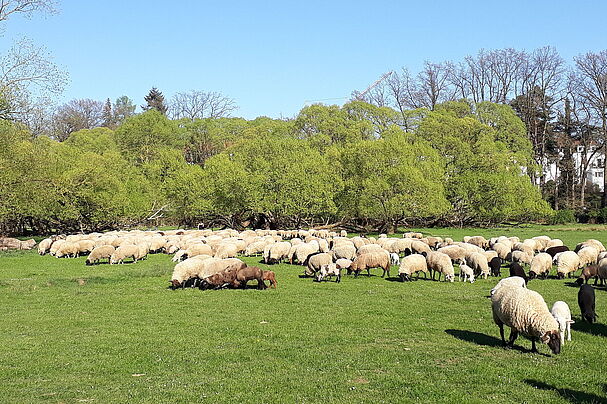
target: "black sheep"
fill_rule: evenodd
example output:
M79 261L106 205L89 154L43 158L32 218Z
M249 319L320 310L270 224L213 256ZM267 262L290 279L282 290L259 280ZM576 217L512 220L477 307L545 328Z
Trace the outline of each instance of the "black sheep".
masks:
M498 257L494 257L489 261L489 265L491 272L492 276L501 276L501 270L502 260Z
M546 253L550 254L553 259L555 255L562 252L569 251L569 248L566 246L554 246L556 247L551 247L547 249L546 248Z
M514 262L510 264L509 270L510 276L518 276L524 279L526 284L528 282L528 278L524 270L520 264L516 262Z
M591 285L585 284L580 287L578 294L578 303L581 311L582 319L592 324L596 321L597 316L595 312L595 294L594 289Z

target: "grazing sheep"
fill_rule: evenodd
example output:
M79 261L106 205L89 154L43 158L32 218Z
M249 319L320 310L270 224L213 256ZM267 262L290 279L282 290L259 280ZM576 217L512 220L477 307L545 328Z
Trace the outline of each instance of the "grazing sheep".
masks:
M186 250L183 258L190 258L199 255L206 255L213 256L213 249L209 245L201 243L196 243L188 246Z
M534 279L537 277L541 277L545 280L549 274L552 267L552 257L547 253L540 253L534 257L531 262L529 272L529 279Z
M252 266L248 266L244 265L234 270L235 269L229 270L235 272L235 279L232 283L232 286L245 288L248 281L253 280L257 280L257 289L262 290L266 288L266 286L263 280L263 271L258 267Z
M267 245L264 249L263 257L266 264L272 264L279 263L283 260L287 259L292 245L288 242L278 242Z
M547 250L554 247L564 246L564 244L562 240L558 239L551 239L547 244L545 248L546 252L548 252Z
M468 243L476 246L482 249L485 249L489 247L489 242L482 236L477 236L467 237L467 236L462 240L466 243Z
M512 346L520 333L530 338L532 342L532 352L537 352L536 340L546 343L554 354L560 354L561 344L559 332L559 325L550 312L543 298L539 293L525 288L515 287L501 287L491 296L493 317L495 323L499 328L503 345ZM504 336L504 324L512 329L507 345Z
M603 258L598 264L598 277L601 285L604 285L607 278L607 258Z
M383 269L382 277L383 277L390 272L390 259L389 254L384 250L362 254L358 255L352 263L348 272L353 271L356 278L362 270L367 270L368 276L370 276L370 269L379 267Z
M599 252L596 248L592 247L585 247L580 249L577 253L580 259L579 267L584 267L588 265L595 264L597 263L598 259Z
M484 254L488 262L492 260L492 259L498 257L499 259L497 252L496 252L493 250L486 250L488 251L484 251L483 255Z
M108 264L112 255L115 251L114 247L110 245L99 246L94 248L89 255L86 260L86 265L92 265L99 262L102 259L108 259Z
M390 253L390 259L391 265L396 266L400 265L400 258L398 254L396 253Z
M502 261L500 257L493 257L488 263L492 276L498 277L501 276L501 269Z
M44 255L49 252L52 244L53 244L53 240L49 238L46 238L39 243L38 247L38 251L39 255Z
M301 265L303 265L306 261L309 255L319 252L319 247L318 243L304 243L296 245L294 249L290 249L289 256L290 264L293 264L295 261Z
M332 255L334 260L337 260L343 258L351 260L354 260L357 254L356 249L353 245L342 245L334 247L334 248L331 252Z
M341 280L341 271L334 263L330 263L332 264L323 265L318 272L316 280L320 282L326 278L328 277L335 276L336 278L336 283L339 283Z
M277 282L275 278L275 274L274 271L267 270L263 270L263 280L266 281L266 280L270 282L270 287L277 288Z
M581 274L579 277L576 281L577 284L581 286L582 284L587 283L589 279L594 278L594 285L596 285L599 277L599 266L597 265L590 265L583 269Z
M54 252L55 257L59 258L68 257L77 258L79 254L79 252L78 245L75 243L66 241L62 243L61 243L58 249Z
M569 251L569 249L568 247L563 245L564 246L556 246L550 247L546 249L546 252L554 258L556 254L563 253L561 252Z
M132 258L135 263L137 262L137 257L139 254L139 248L134 245L122 245L124 246L119 246L111 256L110 259L110 264L123 264L123 261L127 258Z
M426 259L423 255L419 254L414 254L406 256L402 259L399 268L399 277L402 282L411 280L410 278L413 273L417 273L417 277L419 277L419 272L423 272L425 278L429 271Z
M411 248L412 252L418 254L431 252L431 250L429 246L425 243L421 241L417 240L416 240L411 243Z
M580 266L580 258L576 252L570 251L567 251L560 253L557 263L557 272L559 279L565 278L566 274L569 278Z
M533 254L519 250L516 250L511 252L511 261L515 263L518 263L530 265L533 258Z
M341 258L337 260L336 259L335 265L336 263L337 268L342 269L349 269L353 261L348 259Z
M438 280L440 281L441 274L443 274L446 281L454 282L454 269L451 260L448 255L436 251L434 252L430 252L426 254L426 258L428 269L432 271L432 278L434 281L434 275L437 271L439 273Z
M593 247L597 249L599 253L605 251L607 251L606 250L602 243L599 241L595 239L590 239L578 244L577 244L574 250L576 253L580 250L585 247Z
M89 254L95 247L95 242L91 240L86 240L82 239L74 243L78 246L79 255Z
M496 292L498 290L503 287L519 287L526 288L526 280L519 276L512 276L500 280L495 287L491 289L490 295L493 296Z
M489 267L487 259L485 255L481 253L473 253L468 255L465 263L474 270L475 275L478 277L484 277L486 280L490 272Z
M551 309L551 313L557 322L559 326L559 332L561 340L561 345L564 345L565 341L565 334L567 334L567 340L571 342L571 332L570 325L574 323L571 317L571 313L569 307L566 302L560 301L556 301L553 305Z
M455 245L451 245L439 248L437 251L445 254L449 256L453 263L457 263L459 264L464 263L467 252L465 248Z
M215 258L222 259L230 258L234 258L238 255L238 251L239 249L237 245L233 243L223 243L219 245L215 254ZM290 248L290 243L289 246Z
M375 244L368 244L361 247L357 250L357 254L360 255L375 252L379 252L386 251L381 245Z
M590 285L585 284L580 287L578 294L578 303L580 308L582 319L583 321L587 321L591 324L595 322L597 316L595 312L595 295L594 288Z
M306 265L306 275L311 276L315 274L320 270L322 266L330 264L333 262L331 254L327 253L318 252L309 256L307 260L308 261L303 264Z
M509 269L509 273L510 277L514 276L523 278L525 280L525 284L528 280L528 278L524 270L521 265L515 262L514 262L510 264Z
M461 266L460 267L459 278L461 282L462 278L463 275L463 279L464 283L465 283L467 279L471 282L469 283L474 283L475 279L474 278L474 270L469 266L464 263L463 263L459 265Z

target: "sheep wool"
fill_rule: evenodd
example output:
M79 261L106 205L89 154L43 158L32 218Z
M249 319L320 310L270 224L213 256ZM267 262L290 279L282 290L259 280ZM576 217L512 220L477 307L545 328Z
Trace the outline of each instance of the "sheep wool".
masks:
M467 256L466 260L466 264L473 269L476 276L487 278L490 273L487 257L482 253L472 253Z
M352 245L339 245L341 246L334 247L334 248L331 252L332 255L334 260L337 260L343 258L351 260L354 260L357 254L356 252L356 248Z
M52 239L48 238L46 238L39 243L38 247L38 251L39 255L44 255L50 251L51 246L53 243Z
M351 270L355 272L355 276L358 276L359 273L364 270L367 270L369 276L370 274L370 269L379 267L383 269L383 273L382 278L387 273L389 277L390 265L390 259L389 255L385 250L381 249L380 251L375 251L358 255L350 267Z
M491 291L490 294L492 297L501 287L519 287L526 288L526 282L524 278L517 276L512 276L505 278L501 279Z
M559 327L559 332L561 340L561 344L564 345L565 339L567 333L567 340L571 342L571 332L570 325L574 323L571 317L570 309L566 302L560 301L556 301L553 305L551 309L551 313L557 322Z
M506 244L501 242L498 242L493 245L493 250L497 253L498 257L505 261L510 253L511 253L511 248L510 246Z
M542 276L547 277L552 267L552 257L547 253L538 253L532 260L530 266L529 272L529 276L532 278L536 276Z
M446 254L435 251L427 253L426 258L428 269L439 273L439 280L441 272L444 276L446 281L454 282L454 268L450 258ZM434 272L433 275L434 278Z
M310 256L307 263L306 272L307 275L313 275L320 270L322 266L332 264L333 260L331 254L327 253L319 253Z
M124 246L119 246L111 256L110 259L110 264L122 264L126 258L132 258L133 262L137 262L137 258L136 258L139 254L139 250L137 246L133 245L122 245Z
M577 252L580 259L579 267L584 267L588 265L595 264L597 263L599 252L595 247L587 246L589 247L584 247Z
M425 274L429 273L427 264L426 259L423 255L419 254L413 254L403 258L399 266L399 275L402 281L408 280L412 274L422 272Z
M98 262L102 259L108 259L108 264L112 255L115 251L114 247L110 245L99 246L94 248L89 255L86 260L86 265L90 265L94 264Z
M557 264L557 272L559 277L562 278L571 273L575 272L580 266L580 258L576 252L570 251L566 251L561 253L558 257Z
M463 263L465 259L467 252L465 248L455 245L451 245L439 248L437 251L445 254L449 256L453 263Z

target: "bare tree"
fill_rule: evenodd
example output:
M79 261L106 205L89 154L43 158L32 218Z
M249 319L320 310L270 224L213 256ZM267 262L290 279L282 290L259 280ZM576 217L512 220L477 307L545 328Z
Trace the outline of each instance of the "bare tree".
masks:
M29 17L36 12L54 13L56 11L55 6L56 2L53 0L0 0L0 22L8 20L13 14L22 14Z
M103 122L103 102L90 99L75 99L65 104L58 108L53 117L53 135L57 140L62 141L68 138L71 133L84 129L90 129L101 126Z
M179 119L186 118L192 120L206 118L210 118L229 117L231 112L238 108L234 100L218 92L209 92L193 90L189 92L176 93L173 97L170 104L170 114L173 119Z
M607 140L607 50L596 53L591 52L578 56L574 58L576 69L573 76L574 85L576 89L577 96L587 107L592 112L592 116L600 132L600 137L604 145ZM603 193L601 203L601 207L607 206L607 164L603 169Z

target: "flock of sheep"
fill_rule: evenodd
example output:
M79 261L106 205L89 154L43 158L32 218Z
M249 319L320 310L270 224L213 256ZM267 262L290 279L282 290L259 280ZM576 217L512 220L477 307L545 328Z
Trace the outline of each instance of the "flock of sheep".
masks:
M560 240L542 236L521 240L517 237L496 237L488 240L481 236L465 237L461 243L448 238L425 237L420 233L405 233L401 239L380 234L379 238L358 236L350 238L344 230L339 233L326 230L247 230L242 232L228 230L121 231L62 236L43 240L38 247L39 254L50 254L56 257L76 257L87 253L86 265L94 265L106 260L110 264L121 264L127 259L136 262L153 253L172 254L175 265L170 282L170 288L198 287L202 289L233 287L245 287L248 281L256 280L259 289L266 288L265 280L272 286L277 286L274 272L247 265L238 256L261 256L264 263L268 265L284 262L303 266L305 274L320 282L332 276L339 283L344 271L357 277L361 272L378 268L382 270L382 277L390 275L391 267L397 266L400 281L409 281L423 273L425 277L453 282L457 265L460 280L473 282L477 279L500 275L504 265L508 265L510 277L501 280L491 292L493 315L505 345L512 345L520 332L532 339L534 351L536 340L547 343L554 353L558 353L567 333L570 341L571 312L567 304L561 301L555 303L551 311L539 293L527 289L527 282L532 279L546 279L555 265L557 278L570 277L582 268L577 282L580 286L578 300L583 319L592 323L596 318L593 287L587 285L588 279L600 280L602 285L607 277L607 252L601 242L591 239L577 245L572 251ZM508 344L503 337L503 325L511 327L511 335Z

